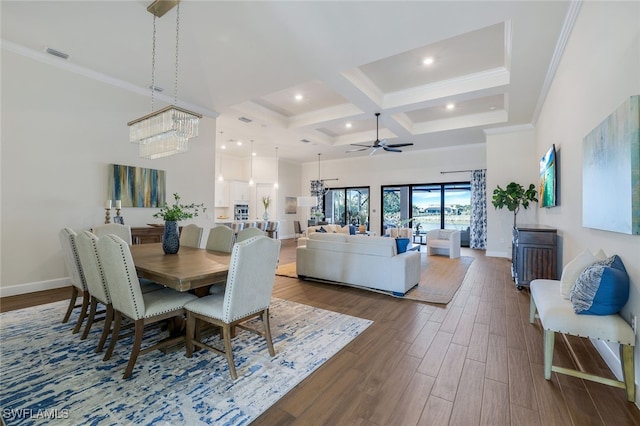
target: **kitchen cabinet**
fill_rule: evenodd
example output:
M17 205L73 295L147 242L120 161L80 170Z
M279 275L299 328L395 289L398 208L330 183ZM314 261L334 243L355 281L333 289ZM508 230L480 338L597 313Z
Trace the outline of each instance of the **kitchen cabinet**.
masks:
M215 207L229 207L230 205L229 199L230 193L229 182L225 181L218 181L217 179L215 186Z
M248 182L240 181L232 181L230 184L230 200L232 204L248 204L249 198L249 186Z

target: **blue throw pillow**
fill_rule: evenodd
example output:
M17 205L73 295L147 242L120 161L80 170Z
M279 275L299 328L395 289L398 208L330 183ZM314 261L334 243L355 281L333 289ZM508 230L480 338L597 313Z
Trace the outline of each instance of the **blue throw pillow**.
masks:
M351 235L355 235L356 233L356 227L353 225L349 225L349 234Z
M410 241L409 238L396 238L397 253L399 254L407 251L407 247Z
M607 259L596 262L586 268L579 276L570 294L570 298L574 311L578 314L607 315L619 312L626 303L629 296L629 277L622 261L619 256L615 255Z

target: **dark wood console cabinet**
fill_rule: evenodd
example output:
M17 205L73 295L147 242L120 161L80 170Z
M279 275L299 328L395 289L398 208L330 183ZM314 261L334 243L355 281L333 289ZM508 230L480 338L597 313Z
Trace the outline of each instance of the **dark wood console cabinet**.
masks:
M530 282L536 279L557 279L557 230L553 228L542 225L521 225L514 228L513 233L512 256L512 265L511 267L512 277L518 289L521 290L524 286L528 286Z
M164 226L146 226L142 227L131 227L132 243L135 244L161 243L164 230ZM180 232L183 227L179 227Z

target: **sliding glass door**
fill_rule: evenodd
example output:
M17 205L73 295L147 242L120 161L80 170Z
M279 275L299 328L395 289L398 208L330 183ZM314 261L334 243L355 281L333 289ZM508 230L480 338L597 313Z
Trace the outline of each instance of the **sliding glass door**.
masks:
M358 187L356 188L331 188L325 195L324 203L325 209L325 217L327 222L343 225L347 224L354 225L366 225L367 229L369 228L368 224L369 220L369 187Z
M416 236L423 234L432 229L457 229L468 235L470 223L470 182L462 182L458 183L414 184L399 186L382 186L382 224L381 228L384 233L388 227L412 227Z

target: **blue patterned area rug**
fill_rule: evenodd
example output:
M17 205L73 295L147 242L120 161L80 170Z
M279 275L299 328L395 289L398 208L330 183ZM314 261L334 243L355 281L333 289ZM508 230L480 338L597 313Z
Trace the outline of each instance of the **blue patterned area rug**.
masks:
M238 380L231 380L225 358L202 349L187 359L183 348L167 354L155 351L139 356L131 378L123 381L122 376L128 360L131 338L119 340L111 360L102 362L103 355L94 352L104 323L98 321L85 341L71 332L77 316L77 311L65 325L60 323L68 302L59 302L0 314L0 403L1 415L7 426L41 424L47 419L53 424L100 425L156 424L163 425L188 424L243 425L251 422L310 374L365 330L373 322L358 318L284 300L274 298L270 309L272 334L277 356L270 358L264 338L239 329L232 342ZM143 345L163 335L153 336L154 331L147 331ZM217 336L211 336L208 342L223 347Z

